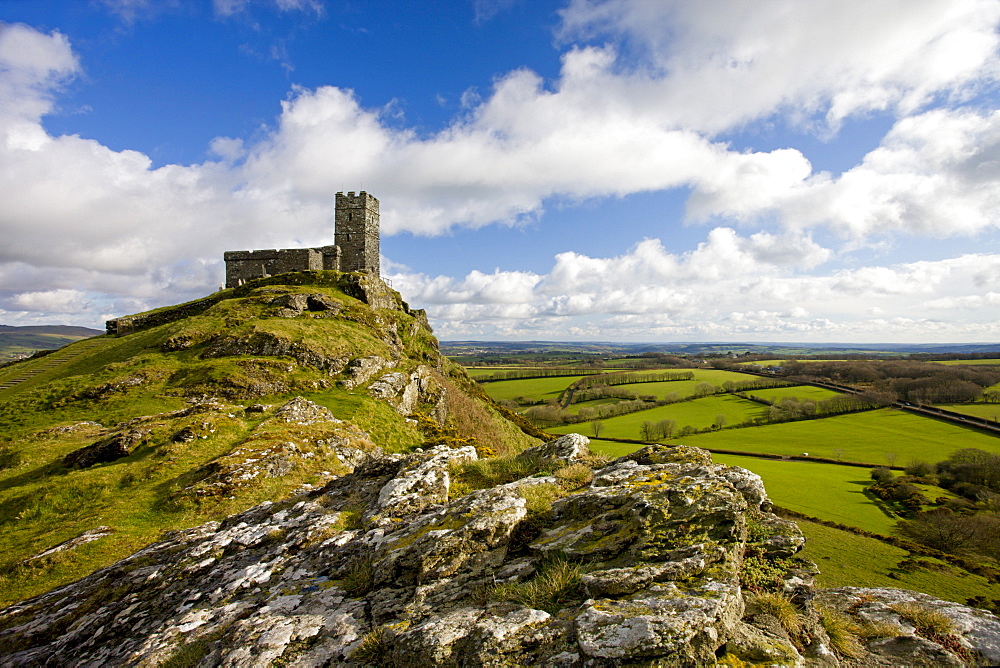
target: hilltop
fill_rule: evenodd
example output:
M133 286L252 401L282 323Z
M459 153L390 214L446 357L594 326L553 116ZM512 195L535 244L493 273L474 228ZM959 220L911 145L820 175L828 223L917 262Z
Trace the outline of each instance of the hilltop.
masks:
M55 355L24 361L0 370L0 395L0 544L0 587L4 604L69 581L126 555L159 537L161 531L189 527L240 511L266 499L277 500L306 485L322 485L370 454L408 451L429 443L474 443L483 454L519 450L539 442L505 418L460 368L441 356L423 312L412 309L380 281L355 274L316 271L261 280L196 301L112 321L111 328L132 328L123 336L104 335L71 344ZM104 537L70 551L39 557L45 550L101 526L111 527ZM302 411L337 422L301 418Z
M1000 621L989 612L894 589L815 589L816 565L798 556L805 539L794 523L776 516L759 476L739 467L714 464L706 450L653 444L613 460L594 453L583 435L550 437L487 398L462 368L442 356L425 316L375 277L318 270L258 279L185 304L109 321L109 334L72 344L54 363L30 359L0 372L0 467L0 588L10 606L0 611L0 664L322 666L499 665L955 665L1000 662Z

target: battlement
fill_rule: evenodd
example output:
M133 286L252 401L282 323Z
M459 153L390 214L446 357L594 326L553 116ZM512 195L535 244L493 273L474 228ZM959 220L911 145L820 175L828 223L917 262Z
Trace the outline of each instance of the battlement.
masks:
M247 281L293 271L328 270L347 272L363 272L378 277L380 272L379 253L379 201L365 191L358 193L351 191L346 194L340 192L336 193L334 244L315 248L226 251L224 255L226 266L226 288L236 287Z
M360 271L378 275L380 271L379 250L379 201L363 190L357 195L352 191L345 194L339 191L336 195L335 224L335 242L342 250L342 271Z
M378 215L379 207L379 200L365 191L361 191L356 195L354 191L350 191L345 194L342 192L338 192L335 197L337 209L367 209L373 211Z

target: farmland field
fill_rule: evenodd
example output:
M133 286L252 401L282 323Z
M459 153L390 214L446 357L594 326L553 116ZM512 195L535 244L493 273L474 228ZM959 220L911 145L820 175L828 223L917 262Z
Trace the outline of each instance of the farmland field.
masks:
M644 383L635 383L617 387L637 395L652 395L658 398L662 398L668 394L676 392L683 398L689 397L694 395L696 386L701 383L710 381L694 379L696 380L663 381Z
M794 397L806 401L821 401L842 395L843 394L829 389L805 385L800 386L773 388L747 391L748 394L770 401L774 401L786 397Z
M912 459L934 462L947 458L950 453L963 448L977 448L1000 454L1000 438L966 427L893 409L876 410L817 419L690 435L683 439L684 444L700 447L789 455L796 455L807 452L812 456L836 459L838 447L843 460L883 465L887 463L887 454L896 456L898 465L905 465Z
M816 563L821 571L816 583L822 587L859 586L903 588L924 592L943 599L964 603L968 597L981 595L991 599L1000 597L1000 585L990 583L983 578L930 558L919 558L934 565L929 568L906 572L896 568L897 563L908 556L907 551L880 541L806 521L799 521L798 525L808 540L800 555Z
M935 364L950 365L977 365L1000 366L1000 359L977 359L973 360L958 360L936 361Z
M641 375L667 373L692 373L694 382L708 382L717 385L721 385L727 381L739 382L753 379L755 377L749 374L732 371L713 369L704 369L676 368L674 369L642 369L622 371L608 371L608 373L619 373ZM667 381L670 382L682 382L680 381Z
M483 384L482 388L492 398L496 400L503 399L513 399L518 396L523 396L542 401L557 398L568 385L584 376L566 376L531 379L524 379L492 382Z
M578 414L581 408L590 407L594 407L602 405L613 404L620 402L622 399L608 397L608 398L597 399L588 401L570 404L566 410L571 413Z
M996 403L983 403L979 404L934 404L935 407L989 420L995 420L1000 419L1000 404Z
M816 462L786 461L721 454L713 454L713 460L719 463L746 468L761 476L768 494L775 504L801 513L883 534L889 534L896 520L881 509L874 500L864 494L865 489L871 482L869 469ZM809 480L808 490L803 489L803 480Z
M671 404L616 417L603 419L602 435L610 437L640 439L640 427L645 421L675 420L678 429L686 425L702 428L710 427L718 415L723 415L728 424L734 424L760 414L764 408L759 404L730 395L715 395L700 399ZM576 424L550 428L546 431L561 434L575 432L590 434L590 426L583 424Z
M693 395L694 389L699 383L706 382L721 386L725 381L744 382L754 378L745 374L713 369L676 369L678 370L628 371L622 373L633 374L693 371L695 378L689 381L671 381L629 384L625 386L631 392L638 394L651 394L661 397L671 392L676 392L685 397ZM482 385L483 389L494 399L512 399L518 396L523 396L542 401L559 396L563 389L584 376L576 375L533 379L521 379L489 382ZM472 369L478 372L484 369Z

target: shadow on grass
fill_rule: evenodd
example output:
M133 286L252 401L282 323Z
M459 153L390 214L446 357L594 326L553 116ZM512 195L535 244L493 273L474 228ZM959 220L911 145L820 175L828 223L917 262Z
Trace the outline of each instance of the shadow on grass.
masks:
M0 481L0 491L18 487L29 483L42 481L43 479L56 476L63 476L69 473L71 469L62 464L62 457L57 460L38 467L34 469Z

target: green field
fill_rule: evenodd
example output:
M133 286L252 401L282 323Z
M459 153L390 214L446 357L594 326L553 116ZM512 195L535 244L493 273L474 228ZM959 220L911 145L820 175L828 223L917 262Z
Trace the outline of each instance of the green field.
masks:
M745 393L773 402L785 397L793 397L805 401L811 401L816 402L826 400L843 394L833 390L805 385L799 386L773 388L758 390L750 390Z
M715 395L704 398L671 404L629 414L602 420L602 436L636 439L641 438L640 427L646 421L656 422L668 419L675 420L677 429L689 425L699 428L711 427L717 415L723 415L726 419L727 424L734 424L760 414L764 408L759 404L731 395ZM591 434L591 427L585 423L550 428L548 432L561 434L575 432Z
M789 455L799 455L807 452L810 456L837 459L837 448L842 460L886 465L888 456L895 456L897 465L906 465L912 459L936 462L947 458L951 452L964 448L977 448L1000 454L1000 438L966 427L893 409L882 409L825 418L692 435L684 438L683 443L698 447Z
M1000 403L978 403L974 404L934 404L935 407L989 420L1000 420Z
M484 383L482 387L493 399L513 399L519 395L542 401L557 397L568 386L584 376L578 375L535 379L521 379ZM678 392L682 397L693 396L695 387L700 383L707 382L720 386L727 381L744 382L752 377L745 374L713 369L682 369L681 372L692 370L696 377L690 381L673 381L629 384L624 387L634 394L649 394L662 397L671 392ZM640 374L663 372L664 370L641 370L623 372ZM486 371L482 369L472 369L477 372Z
M706 380L696 380L665 381L629 384L622 386L616 386L616 388L623 389L636 395L652 395L660 399L671 393L677 393L683 398L689 397L694 395L695 389L700 383L711 382Z
M557 398L568 385L585 376L566 376L532 379L523 379L485 383L481 386L487 394L495 400L507 399L512 401L515 397L524 396L540 401Z
M800 555L816 563L821 572L816 583L822 587L859 586L900 588L921 591L942 599L965 603L969 597L981 595L992 599L1000 598L1000 585L990 583L984 578L928 557L918 558L933 565L910 572L902 571L895 566L909 554L906 550L873 539L806 521L799 521L798 525L808 540Z
M945 365L977 365L996 366L1000 366L1000 359L976 359L974 360L958 360L936 361L933 363Z
M587 407L595 407L603 405L614 404L622 401L621 399L608 397L608 398L597 399L589 401L571 404L566 408L567 412L575 414L579 413L580 409Z
M881 508L874 499L864 495L865 489L871 482L869 469L816 462L787 461L719 454L713 454L713 461L750 470L761 476L769 496L775 504L801 513L883 534L890 534L896 519ZM804 480L810 481L805 492L803 484Z

